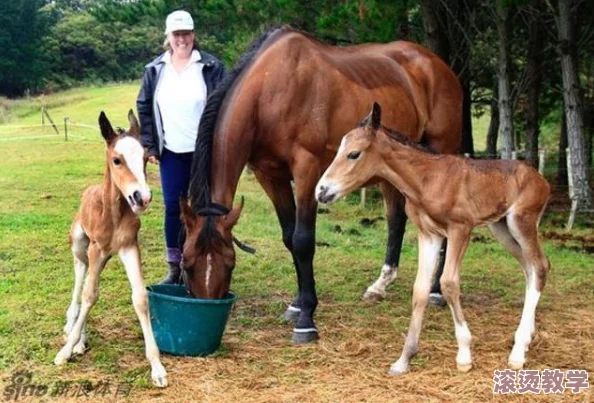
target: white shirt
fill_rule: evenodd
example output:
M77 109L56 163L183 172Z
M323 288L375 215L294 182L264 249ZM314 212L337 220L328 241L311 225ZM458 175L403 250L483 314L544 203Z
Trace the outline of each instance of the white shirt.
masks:
M201 55L197 50L193 50L189 62L179 74L173 67L170 51L166 53L162 59L165 64L163 68L155 96L162 120L164 137L164 147L173 152L178 153L194 152L199 123L206 103L207 93L206 85L203 78L202 71L204 64L200 63Z

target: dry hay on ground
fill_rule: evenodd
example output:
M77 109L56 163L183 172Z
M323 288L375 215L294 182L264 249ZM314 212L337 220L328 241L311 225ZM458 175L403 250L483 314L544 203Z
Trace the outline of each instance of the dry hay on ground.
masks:
M221 355L205 358L163 356L163 362L169 373L170 386L164 390L134 388L127 400L135 402L333 402L400 402L569 401L594 402L594 393L589 389L573 396L568 390L562 395L493 395L493 370L505 368L521 312L522 300L515 301L505 306L492 296L475 293L464 298L465 312L472 332L474 368L469 373L461 374L455 370L456 345L449 309L430 308L426 313L419 354L413 361L410 373L400 377L387 375L388 366L400 355L408 318L385 315L355 319L347 313L360 308L360 304L339 305L330 303L320 306L318 318L322 338L316 345L292 346L289 341L291 326L272 320L256 329L241 324L232 319L224 338L224 349ZM537 335L529 352L525 369L584 369L594 375L594 313L591 294L575 295L570 300L552 292L551 302L537 310ZM84 357L60 374L60 379L105 379L106 374L102 374ZM143 375L148 378L149 370L143 356L130 352L120 358L118 372L145 367ZM79 397L70 401L113 402L113 397L100 399L96 396L88 399ZM35 398L22 401L40 401Z

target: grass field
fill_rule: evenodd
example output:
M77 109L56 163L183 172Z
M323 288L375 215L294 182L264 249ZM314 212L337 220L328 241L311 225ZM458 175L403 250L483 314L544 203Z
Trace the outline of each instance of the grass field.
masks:
M416 271L416 230L409 225L399 275L385 302L367 305L359 299L365 289L377 276L383 260L386 229L380 218L372 226L361 226L361 219L382 217L382 203L376 196L362 209L356 195L337 204L319 216L315 265L319 305L315 318L322 338L315 345L293 346L290 341L292 327L278 319L295 292L295 276L289 253L284 249L271 204L253 177L244 174L238 192L247 201L234 235L257 249L257 256L239 253L232 286L240 298L232 313L220 351L208 358L162 356L171 384L165 391L151 388L149 366L145 359L141 330L132 307L128 283L121 263L113 258L102 275L99 300L88 320L90 350L61 368L51 364L62 343L62 329L73 283L72 260L67 241L69 228L83 188L101 180L104 163L103 144L98 130L81 126L69 127L69 140L64 142L62 125L58 136L48 128L14 126L40 124L39 106L46 105L57 124L65 117L92 127L103 109L115 125L125 126L127 110L133 108L138 84L80 89L36 99L12 102L0 131L0 387L4 393L16 371L31 371L33 384L51 386L69 384L68 397L27 397L18 401L82 401L105 402L114 400L180 402L367 402L570 401L594 401L591 390L572 395L569 391L557 396L510 395L493 396L493 370L505 369L523 304L524 280L518 265L484 228L476 230L462 269L463 305L473 337L474 370L462 375L455 370L456 345L450 311L431 307L426 312L419 354L413 361L411 372L401 377L389 377L387 370L400 354L410 315L412 285ZM574 233L566 237L563 227L565 214L547 212L541 229L547 235L543 246L553 266L537 312L537 336L528 355L526 369L582 369L594 376L594 251L591 216L580 215ZM146 284L155 283L164 273L162 227L163 208L157 168L149 166L149 181L155 196L149 211L142 217L141 242ZM111 385L110 393L101 394L84 388L103 382ZM115 396L117 385L130 387L128 397Z

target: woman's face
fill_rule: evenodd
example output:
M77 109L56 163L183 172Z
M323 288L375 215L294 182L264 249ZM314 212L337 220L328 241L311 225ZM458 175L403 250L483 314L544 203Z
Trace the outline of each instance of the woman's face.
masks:
M168 34L169 38L169 42L173 53L179 56L186 57L190 55L193 49L194 40L195 36L194 31L190 30L182 30L178 31L175 31Z

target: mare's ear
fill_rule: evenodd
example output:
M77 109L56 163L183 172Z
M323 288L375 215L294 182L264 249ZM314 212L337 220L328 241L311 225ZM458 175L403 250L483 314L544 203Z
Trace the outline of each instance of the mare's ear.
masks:
M381 126L381 109L380 105L376 102L374 102L372 107L370 124L373 130L378 130Z
M179 201L181 210L181 218L183 222L187 229L186 234L190 232L196 227L197 217L192 210L190 206L189 202L187 198L182 196Z
M128 120L130 125L129 132L130 135L138 139L140 136L140 130L138 121L132 109L130 109L128 115Z
M102 136L108 144L111 144L117 136L112 126L105 113L102 110L99 116L99 124Z
M233 208L225 218L223 223L224 227L228 230L231 230L237 223L244 205L244 198L242 195L240 204L234 206Z

